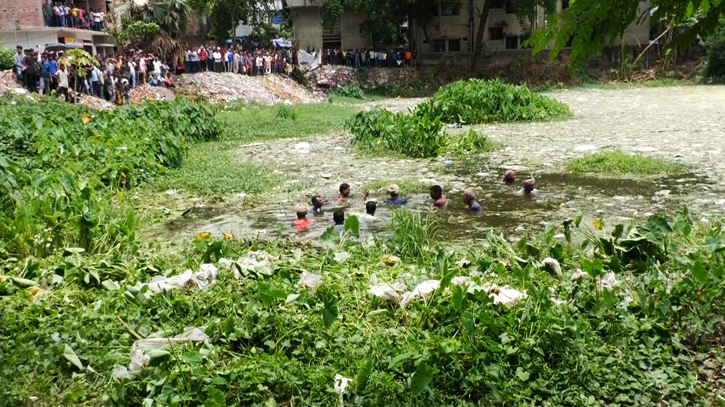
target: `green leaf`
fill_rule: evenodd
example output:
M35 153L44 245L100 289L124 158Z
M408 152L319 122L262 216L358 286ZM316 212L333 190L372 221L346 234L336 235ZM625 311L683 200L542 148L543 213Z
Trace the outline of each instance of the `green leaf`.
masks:
M410 387L414 395L419 395L432 380L434 375L440 371L438 369L427 366L425 362L421 361L418 366L410 381Z
M550 252L550 256L558 261L562 262L564 255L564 249L562 244L560 243L556 243L551 247Z
M110 280L103 280L102 285L106 290L111 291L116 291L120 290L120 286L117 282Z
M335 297L325 302L323 312L323 319L325 328L330 328L334 321L338 315L338 301Z
M360 368L354 380L354 385L356 389L363 389L372 371L373 367L373 359L366 359L359 364Z
M516 375L520 380L524 382L528 380L530 377L530 373L524 370L520 367L518 367L516 371Z
M692 275L694 279L698 282L702 284L707 284L709 281L709 275L703 264L701 260L698 259L694 264L692 270Z
M473 336L475 332L475 327L474 316L470 311L466 311L462 316L461 321L462 326L469 336Z
M724 250L725 250L725 240L720 236L713 237L711 236L707 236L705 245L706 249L710 254Z
M300 294L289 294L286 299L285 301L285 305L291 304L291 303L296 301L299 298Z
M350 215L344 224L344 230L352 232L356 237L359 237L360 233L360 225L358 217L355 215Z
M455 311L457 312L461 309L465 294L465 288L461 285L454 285L452 292L452 304Z
M331 226L327 228L327 229L321 236L321 240L324 241L329 241L333 240L338 236L336 235L334 226Z
M611 236L615 238L615 239L619 239L622 235L624 230L624 226L621 224L617 224L611 234Z
M201 356L197 353L185 353L183 357L186 362L194 364L198 364L202 363L203 360Z
M10 277L11 280L16 284L21 286L30 287L34 287L39 286L37 285L39 284L32 280L16 277Z
M82 370L84 369L83 365L72 348L67 344L65 344L63 355L68 361L79 369Z
M226 401L225 396L223 392L215 388L210 388L208 392L211 399L206 401L204 406L226 407ZM213 404L209 404L210 401Z
M222 386L226 386L228 385L228 381L223 377L219 376L215 377L214 376L213 382L215 385Z

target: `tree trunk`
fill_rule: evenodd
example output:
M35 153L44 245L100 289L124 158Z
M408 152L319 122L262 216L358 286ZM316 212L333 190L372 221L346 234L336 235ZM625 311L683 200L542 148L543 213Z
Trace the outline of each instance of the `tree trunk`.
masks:
M425 39L427 44L428 44L429 52L432 52L433 48L432 47L432 43L430 40L428 32L428 21L425 21L422 28Z
M471 59L471 73L476 74L478 67L478 60L480 59L481 49L481 44L483 40L484 35L487 21L489 16L491 5L491 0L484 0L483 8L481 13L475 42L473 45L473 55Z

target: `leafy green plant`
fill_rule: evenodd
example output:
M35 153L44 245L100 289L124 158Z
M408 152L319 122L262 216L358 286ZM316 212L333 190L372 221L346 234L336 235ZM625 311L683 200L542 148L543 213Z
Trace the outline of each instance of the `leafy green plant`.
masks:
M15 63L14 60L14 56L16 53L13 49L5 48L0 42L0 70L8 70L13 68Z
M708 37L706 42L707 52L707 57L704 72L705 77L712 82L721 83L725 82L725 17L721 17L719 26L713 34Z
M472 79L468 81L460 81L449 84L438 91L429 102L422 103L416 108L419 112L433 116L439 116L443 122L450 123L473 124L480 123L505 122L543 121L566 118L571 115L567 106L562 103L539 94L533 93L524 86L518 86L507 84L499 80L484 80Z
M687 171L687 166L657 158L648 157L640 155L631 155L618 151L612 152L604 152L586 155L583 157L571 160L567 165L568 170L575 173L585 173L614 174L619 175L624 174L639 175L644 176L655 175L679 174Z
M279 106L276 113L276 117L281 119L290 120L294 121L298 119L298 112L291 107L287 106Z
M357 99L366 99L365 94L362 89L358 86L340 86L335 89L332 94L339 97L347 97Z
M492 141L485 135L481 134L471 128L469 131L461 133L458 135L448 135L448 143L442 151L445 154L477 154L493 152L499 149L499 144Z

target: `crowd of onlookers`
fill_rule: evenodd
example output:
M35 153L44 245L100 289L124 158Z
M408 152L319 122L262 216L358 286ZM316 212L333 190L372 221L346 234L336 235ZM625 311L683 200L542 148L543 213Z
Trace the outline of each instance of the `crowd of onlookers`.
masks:
M42 7L45 26L50 27L63 27L81 29L88 29L96 31L105 31L105 23L106 13L99 9L88 8L88 10L76 4L67 4L64 2L52 2L49 0L44 2Z
M377 51L370 49L363 48L363 49L348 50L336 49L325 49L322 53L322 63L326 65L341 65L354 68L373 67L415 67L417 62L417 55L415 52L400 50L381 49Z
M219 72L227 72L252 76L275 73L284 75L289 67L297 65L297 57L295 49L284 49L280 48L271 50L261 49L245 49L241 47L236 48L226 47L201 46L197 48L188 48L178 59L176 73Z

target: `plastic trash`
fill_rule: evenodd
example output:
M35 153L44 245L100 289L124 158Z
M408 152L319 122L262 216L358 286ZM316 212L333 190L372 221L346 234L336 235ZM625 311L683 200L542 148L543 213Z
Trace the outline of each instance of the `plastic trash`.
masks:
M606 273L605 276L600 279L597 280L597 287L600 289L606 288L611 290L616 282L616 281L614 273L610 271L610 272Z
M217 269L213 264L202 264L200 267L200 271L194 275L195 283L199 290L205 291L212 285L216 283Z
M340 407L344 405L343 397L347 392L347 387L350 382L352 382L352 379L347 378L339 374L337 374L334 379L334 390L339 396Z
M488 296L494 300L494 304L502 304L508 306L513 305L517 300L528 297L526 291L521 292L517 290L513 289L508 286L501 287L495 284L485 284L481 287L488 292Z
M400 303L402 296L397 292L402 291L406 288L402 282L397 282L392 285L386 283L375 285L369 286L368 292L372 295L381 298L382 300L397 304Z
M440 280L427 280L416 286L412 292L405 293L400 303L404 306L411 301L416 298L425 299L434 291L440 286Z
M320 275L309 273L305 271L301 276L298 284L312 291L316 290L322 283L322 278Z
M200 290L206 290L212 285L216 284L217 268L211 264L203 264L198 272L195 275L192 270L186 270L184 273L171 277L158 276L153 278L152 281L146 284L140 283L133 287L134 290L141 290L144 286L148 286L149 291L155 294L160 292L195 287Z
M451 283L451 284L456 285L466 285L471 282L471 277L463 276L459 276L452 278Z
M238 279L242 277L242 274L246 275L250 273L267 275L271 275L272 256L269 253L262 251L250 252L244 257L240 257L237 261L233 263L234 277ZM221 266L221 259L220 261L220 268Z
M547 271L553 276L558 278L562 278L562 273L560 265L558 261L552 258L546 258L541 262L541 267Z
M61 342L61 338L59 332L55 331L51 336L51 338L55 343L59 343Z
M133 375L148 365L151 358L148 353L153 350L157 351L166 349L173 345L186 343L191 341L200 342L208 342L210 338L200 328L187 328L183 334L170 338L150 338L137 341L133 343L131 350L131 362L128 369L131 375Z
M112 373L113 377L120 380L126 378L130 378L130 374L128 368L122 365L118 365L113 369Z

